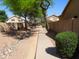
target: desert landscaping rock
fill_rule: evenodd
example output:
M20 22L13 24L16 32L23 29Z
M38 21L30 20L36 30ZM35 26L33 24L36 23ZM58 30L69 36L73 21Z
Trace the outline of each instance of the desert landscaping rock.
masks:
M11 53L14 52L19 42L20 41L16 41L18 42L12 43L12 45L8 46L6 45L2 48L0 50L0 59L6 59L6 57L11 56Z

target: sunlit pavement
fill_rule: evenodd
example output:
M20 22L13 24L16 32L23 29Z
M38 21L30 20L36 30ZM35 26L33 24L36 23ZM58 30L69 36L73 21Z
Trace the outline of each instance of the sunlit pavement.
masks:
M56 48L55 43L55 41L51 39L51 38L46 35L47 30L46 32L45 28L42 28L42 26L37 26L36 29L33 30L33 35L31 37L23 39L24 40L17 40L11 37L8 37L4 35L0 34L0 49L1 47L0 52L0 59L61 59L57 57L59 56L57 56L55 46Z
M38 32L36 31L37 29L37 28L33 30L35 31L31 37L23 39L23 40L14 39L14 38L4 35L0 33L0 49L1 47L0 52L0 59L34 59L35 55L37 42Z
M58 55L56 53L56 48L55 41L46 35L47 32L45 28L40 27L40 31L38 37L37 52L36 53L36 59L60 59Z

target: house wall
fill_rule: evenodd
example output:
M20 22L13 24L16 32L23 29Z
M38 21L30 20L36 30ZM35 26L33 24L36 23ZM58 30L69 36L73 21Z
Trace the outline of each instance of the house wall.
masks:
M73 18L74 16L78 16L79 18L79 0L71 0L63 12L63 13L60 18L60 19L64 19L62 20Z

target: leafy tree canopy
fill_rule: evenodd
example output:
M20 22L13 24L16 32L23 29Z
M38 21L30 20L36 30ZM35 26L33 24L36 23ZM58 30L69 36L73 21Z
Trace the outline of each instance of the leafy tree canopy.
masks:
M50 5L52 0L3 0L4 4L9 7L10 10L13 11L14 14L17 14L24 17L26 20L26 16L30 16L28 17L31 18L33 17L33 18L37 17L44 16L45 21L46 20L45 16L46 18L46 11ZM25 20L25 22L26 22L26 21Z
M7 17L7 16L4 10L0 10L0 22L2 22L6 21Z
M13 11L15 15L16 14L23 16L28 15L35 16L39 15L40 17L42 14L41 8L45 10L48 9L49 5L50 5L52 0L3 0L4 4L9 7L9 9Z

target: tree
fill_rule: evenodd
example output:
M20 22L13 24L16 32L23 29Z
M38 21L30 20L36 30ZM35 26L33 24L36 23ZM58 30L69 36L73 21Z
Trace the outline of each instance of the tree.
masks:
M46 12L49 7L52 3L53 0L39 0L41 1L40 6L42 8L42 12L44 16L44 19L46 23L46 29L48 30L47 18L46 17Z
M30 19L34 19L35 17L39 17L43 15L44 15L44 19L46 20L46 11L48 8L51 2L50 1L52 0L27 0L29 1L25 0L12 0L14 1L10 0L3 0L4 4L9 7L10 10L14 12L14 14L17 14L24 17L25 19L25 26L27 30L27 23L28 23L26 19L27 15ZM46 22L47 24L47 21Z
M8 17L7 16L4 10L0 10L0 22L5 22Z
M24 17L25 19L25 27L27 30L27 23L26 16L29 16L30 18L38 16L36 14L40 13L38 11L41 9L37 7L40 5L38 3L37 5L37 0L27 0L29 1L25 0L12 0L14 1L10 0L3 0L4 4L9 7L10 10L13 11L14 14L17 14Z

